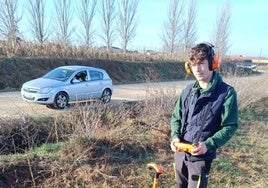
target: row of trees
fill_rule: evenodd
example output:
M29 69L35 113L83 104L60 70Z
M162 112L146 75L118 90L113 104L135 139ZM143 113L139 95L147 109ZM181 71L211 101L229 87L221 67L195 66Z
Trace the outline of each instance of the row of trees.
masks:
M193 46L198 38L197 31L196 23L197 13L197 0L190 0L188 6L185 5L183 0L170 0L167 20L164 24L162 39L164 43L164 49L171 54L179 51L186 54L191 46ZM215 26L212 33L211 38L211 42L214 44L218 54L222 57L225 56L229 48L230 24L231 12L230 5L227 0L220 9L219 14L215 16L216 18ZM207 19L210 19L214 16L212 14L211 17Z
M47 16L45 0L27 0L25 7L28 17L29 29L33 40L42 45L51 39L50 34L52 28L56 35L54 40L61 45L72 45L72 34L77 33L80 39L80 43L87 46L92 47L94 39L96 36L96 31L93 25L96 15L99 16L100 28L99 37L109 53L115 39L119 41L124 54L129 48L130 42L134 40L136 35L136 30L138 23L138 12L139 0L77 0L74 5L70 0L53 0L55 9L53 15L53 28L49 27ZM170 0L166 21L163 24L163 28L161 37L163 44L163 51L172 54L180 52L186 53L191 46L195 43L198 38L196 25L197 11L197 0L190 0L187 5L184 0ZM0 36L8 42L9 46L15 47L19 38L23 38L21 35L19 25L22 19L22 14L19 13L18 7L18 0L0 0ZM225 55L229 48L230 18L231 13L229 4L227 2L217 16L214 33L211 40L215 45L221 55ZM72 23L76 15L82 27L79 33L75 32ZM76 9L77 14L74 13Z
M123 50L126 52L130 41L134 38L136 32L138 0L121 0L117 1L117 7L115 6L116 2L115 0L77 0L74 5L70 0L54 0L55 11L53 17L54 27L53 29L56 33L56 41L62 45L69 45L73 42L71 40L75 30L72 26L72 22L75 16L74 11L76 7L78 13L77 15L82 27L82 31L78 33L79 37L84 45L91 46L95 32L94 28L92 27L93 19L98 11L101 23L101 33L100 37L107 48L108 51L112 45L116 32L118 32ZM22 17L19 13L18 8L18 0L0 0L0 32L3 37L7 39L9 44L15 45L20 34L19 29L19 23ZM28 7L26 11L29 15L28 20L30 24L30 31L33 39L42 45L44 43L48 40L50 34L47 22L45 8L45 0L31 0L26 2L29 4L24 7ZM96 8L99 2L99 9Z

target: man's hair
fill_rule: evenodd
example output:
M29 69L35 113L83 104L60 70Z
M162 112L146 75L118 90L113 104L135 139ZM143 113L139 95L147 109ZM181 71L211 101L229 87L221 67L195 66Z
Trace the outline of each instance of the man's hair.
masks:
M201 43L199 44L198 44L191 49L189 55L189 59L191 63L198 63L206 59L208 60L209 64L213 62L211 62L213 59L213 46L205 43Z

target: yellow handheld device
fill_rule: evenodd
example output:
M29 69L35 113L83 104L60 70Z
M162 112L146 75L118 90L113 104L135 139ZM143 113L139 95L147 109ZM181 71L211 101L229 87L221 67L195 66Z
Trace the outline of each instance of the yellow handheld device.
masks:
M185 143L179 142L175 142L174 145L178 150L181 150L188 153L192 153L195 148L196 147L192 144Z

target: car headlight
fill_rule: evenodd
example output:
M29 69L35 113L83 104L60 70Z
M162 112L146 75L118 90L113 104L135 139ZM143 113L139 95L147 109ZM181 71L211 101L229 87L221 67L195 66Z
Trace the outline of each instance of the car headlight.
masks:
M49 93L52 89L53 88L41 88L39 91L40 94L45 94Z

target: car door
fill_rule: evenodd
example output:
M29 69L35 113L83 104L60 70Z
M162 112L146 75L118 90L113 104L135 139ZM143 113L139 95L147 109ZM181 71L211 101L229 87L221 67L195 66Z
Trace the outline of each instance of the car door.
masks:
M91 98L100 98L102 94L103 88L103 73L99 71L93 70L89 70L88 83L88 97Z
M77 73L75 75L72 79L70 84L68 88L69 97L70 101L76 101L87 100L88 98L88 72L85 70L81 71L80 71Z

